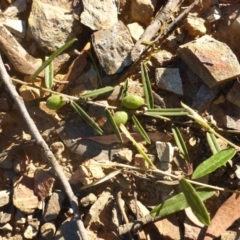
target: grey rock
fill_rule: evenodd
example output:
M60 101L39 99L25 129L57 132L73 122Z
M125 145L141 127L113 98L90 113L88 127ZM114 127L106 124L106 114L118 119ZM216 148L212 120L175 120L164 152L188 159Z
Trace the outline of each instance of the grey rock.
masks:
M57 231L55 236L54 236L53 240L64 240L66 239L77 240L81 239L79 233L78 227L76 221L66 220L68 221L63 222L62 224Z
M81 23L89 27L93 30L98 30L107 29L112 27L117 23L118 19L118 6L117 8L118 1L114 0L104 0L100 1L90 0L84 0L82 1L84 9L84 10L81 15Z
M132 41L131 36L126 26L120 21L110 29L97 31L92 36L92 41L93 47L95 51L99 61L104 70L108 74L114 74L119 72L123 70L123 68L131 64L132 62L129 56L129 52L130 52L133 46L133 42Z
M217 88L211 89L207 86L208 85L202 84L198 90L198 91L196 95L193 100L192 107L200 111L204 109L204 107L211 103L216 97L219 92L219 89Z
M229 92L228 93L226 97L227 100L232 103L239 107L240 107L240 83L237 81L236 80L233 86Z
M51 196L46 206L44 214L44 220L47 222L52 221L56 219L61 209L61 205L64 199L64 195L63 193L59 191L55 191Z
M230 80L240 76L240 66L238 62L237 58L231 50L226 44L216 40L208 35L204 35L204 36L196 40L180 46L178 52L183 60L184 60L191 70L197 74L201 79L203 81L211 88Z
M178 68L157 68L155 72L156 80L156 84L158 88L165 90L181 95L183 95L182 82Z
M71 2L64 0L59 1L41 0L35 0L32 4L31 12L29 18L29 27L34 38L41 47L51 52L55 51L63 45L69 40L73 39L77 34L81 33L82 29L81 23L70 14L66 14L72 12L71 6Z

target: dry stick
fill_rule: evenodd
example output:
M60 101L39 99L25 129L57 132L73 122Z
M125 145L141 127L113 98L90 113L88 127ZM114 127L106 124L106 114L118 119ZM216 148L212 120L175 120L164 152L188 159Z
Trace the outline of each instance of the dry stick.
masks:
M117 107L112 106L108 106L103 104L88 100L82 99L81 99L78 97L76 97L61 93L54 91L50 89L45 88L34 85L31 83L24 82L18 79L11 78L12 81L16 83L22 84L23 85L27 85L33 88L39 89L39 90L50 93L60 95L67 98L68 99L75 100L80 102L84 104L88 104L96 106L98 106L106 108L116 109Z
M143 52L149 47L142 43L150 41L154 38L162 27L164 27L165 22L170 18L172 12L174 12L179 4L181 3L181 0L169 0L166 5L162 8L150 24L145 30L141 37L140 38L134 46L131 52L131 60L134 62L138 60Z
M10 32L1 24L0 25L0 46L2 50L8 58L12 65L13 65L14 69L22 73L27 74L32 74L40 67L42 63L42 59L36 59L29 55L26 51L18 42Z
M118 230L118 234L121 235L125 234L126 233L132 231L135 233L141 230L142 226L148 223L156 221L161 219L164 217L153 217L149 214L137 220L132 223L130 223L119 226Z
M168 32L170 32L179 22L183 20L192 9L200 3L200 0L196 0L187 8L175 19L174 20L173 22L166 27L166 29L164 29L162 34L161 34L153 41L150 43L152 44L158 41L159 40L164 38Z
M4 83L8 91L12 97L28 128L31 134L35 138L36 142L42 149L46 158L51 164L57 175L62 183L69 200L74 213L74 219L76 220L82 240L88 240L87 235L83 223L80 218L77 199L73 192L69 183L61 168L52 152L50 150L48 146L39 132L35 124L29 114L24 104L22 97L20 97L16 90L16 89L12 82L10 77L7 72L4 66L1 56L0 57L0 78Z

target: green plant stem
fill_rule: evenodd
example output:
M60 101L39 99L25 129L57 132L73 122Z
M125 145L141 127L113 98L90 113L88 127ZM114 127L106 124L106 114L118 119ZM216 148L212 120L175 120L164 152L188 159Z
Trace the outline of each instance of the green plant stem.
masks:
M71 96L69 95L57 92L50 89L45 88L36 86L37 85L32 85L32 83L23 82L23 81L17 79L11 78L12 81L23 85L27 85L34 88L38 89L42 91L54 94L62 96L72 100L78 101L82 103L87 104L98 106L110 109L115 109L118 107L104 105L96 102L83 99L79 99L78 97Z
M210 133L214 133L213 134L227 143L237 151L239 152L240 151L240 147L234 144L225 138L214 130L215 129L210 128L209 131Z
M183 177L181 176L177 176L173 174L157 169L145 168L131 166L123 164L117 163L102 163L98 162L100 163L95 163L96 165L100 165L104 168L105 167L120 167L130 169L147 172L159 174L171 177L175 179L179 180ZM223 188L202 183L188 179L185 179L189 182L195 185L200 186L207 187L215 190L227 192L240 194L240 191Z

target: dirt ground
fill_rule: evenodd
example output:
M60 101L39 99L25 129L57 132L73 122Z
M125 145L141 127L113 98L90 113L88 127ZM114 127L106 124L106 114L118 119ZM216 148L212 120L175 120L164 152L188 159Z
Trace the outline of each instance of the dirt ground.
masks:
M240 239L238 193L239 188L240 148L240 64L239 42L240 38L240 2L228 0L210 1L158 1L136 0L102 1L95 3L91 1L45 0L1 0L0 50L2 61L0 71L0 239L70 239L146 239L150 240L163 239ZM209 193L199 200L206 210L211 224L202 224L206 219L197 211L198 204L192 206L187 197L168 202L182 192L186 195L181 184L182 177L195 189L203 183ZM46 59L74 37L73 44L53 59L53 73L51 67L41 71L32 79L33 75ZM211 170L197 179L193 177L197 168L216 153L216 158L209 163ZM123 125L115 126L111 121L117 111L123 111L127 118ZM59 109L49 109L49 96L59 96L64 103ZM132 107L122 99L131 95L143 103L136 107ZM157 115L152 109L159 112L165 109L168 115ZM24 116L24 106L33 122ZM194 109L193 114L187 111L184 104ZM8 86L6 82L15 87L17 96ZM196 112L203 122L192 118ZM153 216L154 209L160 205L158 214ZM94 94L88 98L83 95L89 92ZM100 88L102 93L90 92ZM36 138L35 129L41 138Z

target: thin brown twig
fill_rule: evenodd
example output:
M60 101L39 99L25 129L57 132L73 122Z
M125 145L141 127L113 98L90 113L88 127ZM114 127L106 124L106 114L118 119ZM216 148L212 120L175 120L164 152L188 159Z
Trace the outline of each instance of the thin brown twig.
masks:
M77 198L74 194L68 181L55 157L39 132L35 124L29 114L27 110L23 100L19 95L6 70L3 63L1 56L0 57L0 75L1 79L5 85L6 88L12 97L16 105L18 110L22 116L31 134L34 138L43 151L44 155L51 164L56 173L63 185L65 191L69 199L72 208L74 213L74 220L76 220L81 238L83 240L88 240L87 235L83 223L80 218Z

